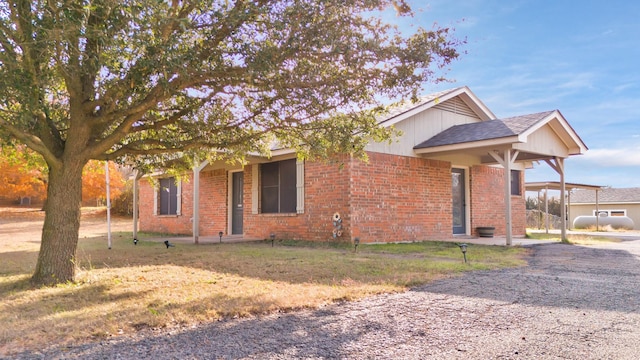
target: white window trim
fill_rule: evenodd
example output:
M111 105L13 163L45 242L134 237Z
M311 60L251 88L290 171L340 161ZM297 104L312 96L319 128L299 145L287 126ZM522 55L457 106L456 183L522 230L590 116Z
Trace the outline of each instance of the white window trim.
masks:
M304 214L304 183L305 179L304 172L304 160L296 159L296 183L297 199L296 210L297 214Z
M252 214L259 214L259 164L252 164L252 180L251 191L252 201L251 210Z
M176 186L177 187L176 194L176 215L165 215L168 216L181 216L181 208L182 186L182 180L178 179ZM154 187L154 192L153 201L154 199L153 208L153 215L158 217L159 185L159 181Z
M304 214L305 192L305 187L304 183L305 179L305 160L296 159L296 214ZM260 173L259 164L252 164L252 214L257 214L261 213L259 204L260 194L259 177ZM289 159L281 159L285 161Z
M180 216L181 214L181 208L182 188L182 180L180 179L178 179L176 186L177 187L176 202L176 216Z

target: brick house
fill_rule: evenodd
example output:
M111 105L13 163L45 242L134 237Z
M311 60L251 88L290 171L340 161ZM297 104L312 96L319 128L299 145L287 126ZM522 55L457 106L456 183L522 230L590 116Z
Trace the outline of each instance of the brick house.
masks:
M496 235L506 235L510 245L512 235L525 235L524 171L535 161L544 160L563 176L563 160L569 156L583 153L587 148L558 110L499 120L466 86L423 97L418 103L399 106L380 122L381 126L395 126L403 134L393 143L372 143L367 146L368 162L344 156L324 162L299 161L290 149L275 149L271 158L254 157L244 166L232 166L224 162L203 164L194 170L187 181L178 182L160 175L159 187L155 188L147 181L139 181L137 186L139 215L134 212L134 223L143 231L191 235L197 243L200 236L234 236L252 239L267 239L272 233L279 239L329 240L379 242L416 241L446 239L456 235L477 235L476 227L494 226Z

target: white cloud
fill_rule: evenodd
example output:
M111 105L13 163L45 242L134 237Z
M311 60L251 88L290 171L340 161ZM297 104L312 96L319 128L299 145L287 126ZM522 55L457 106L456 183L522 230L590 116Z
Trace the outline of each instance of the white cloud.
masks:
M600 149L591 149L581 156L573 158L578 162L584 162L603 167L640 167L640 150L640 146L633 146L635 147L621 148L612 148L608 149L604 148ZM636 169L640 173L640 168Z

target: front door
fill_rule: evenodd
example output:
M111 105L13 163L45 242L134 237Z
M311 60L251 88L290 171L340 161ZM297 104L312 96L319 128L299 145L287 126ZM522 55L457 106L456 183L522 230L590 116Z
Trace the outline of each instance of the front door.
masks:
M452 170L452 204L453 234L466 234L466 222L465 215L466 211L465 194L465 179L464 175L465 173L464 169L453 169Z
M232 234L243 234L243 172L233 172L232 175Z

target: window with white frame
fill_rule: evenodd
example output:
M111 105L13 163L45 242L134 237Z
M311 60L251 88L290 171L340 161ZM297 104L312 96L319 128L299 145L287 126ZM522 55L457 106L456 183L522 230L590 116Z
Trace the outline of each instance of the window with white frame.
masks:
M157 197L157 214L162 215L179 215L179 194L180 196L179 186L176 182L176 180L173 176L169 178L163 178L159 180L159 187Z
M297 192L296 159L290 159L276 162L261 164L260 170L261 213L296 213L297 203Z

